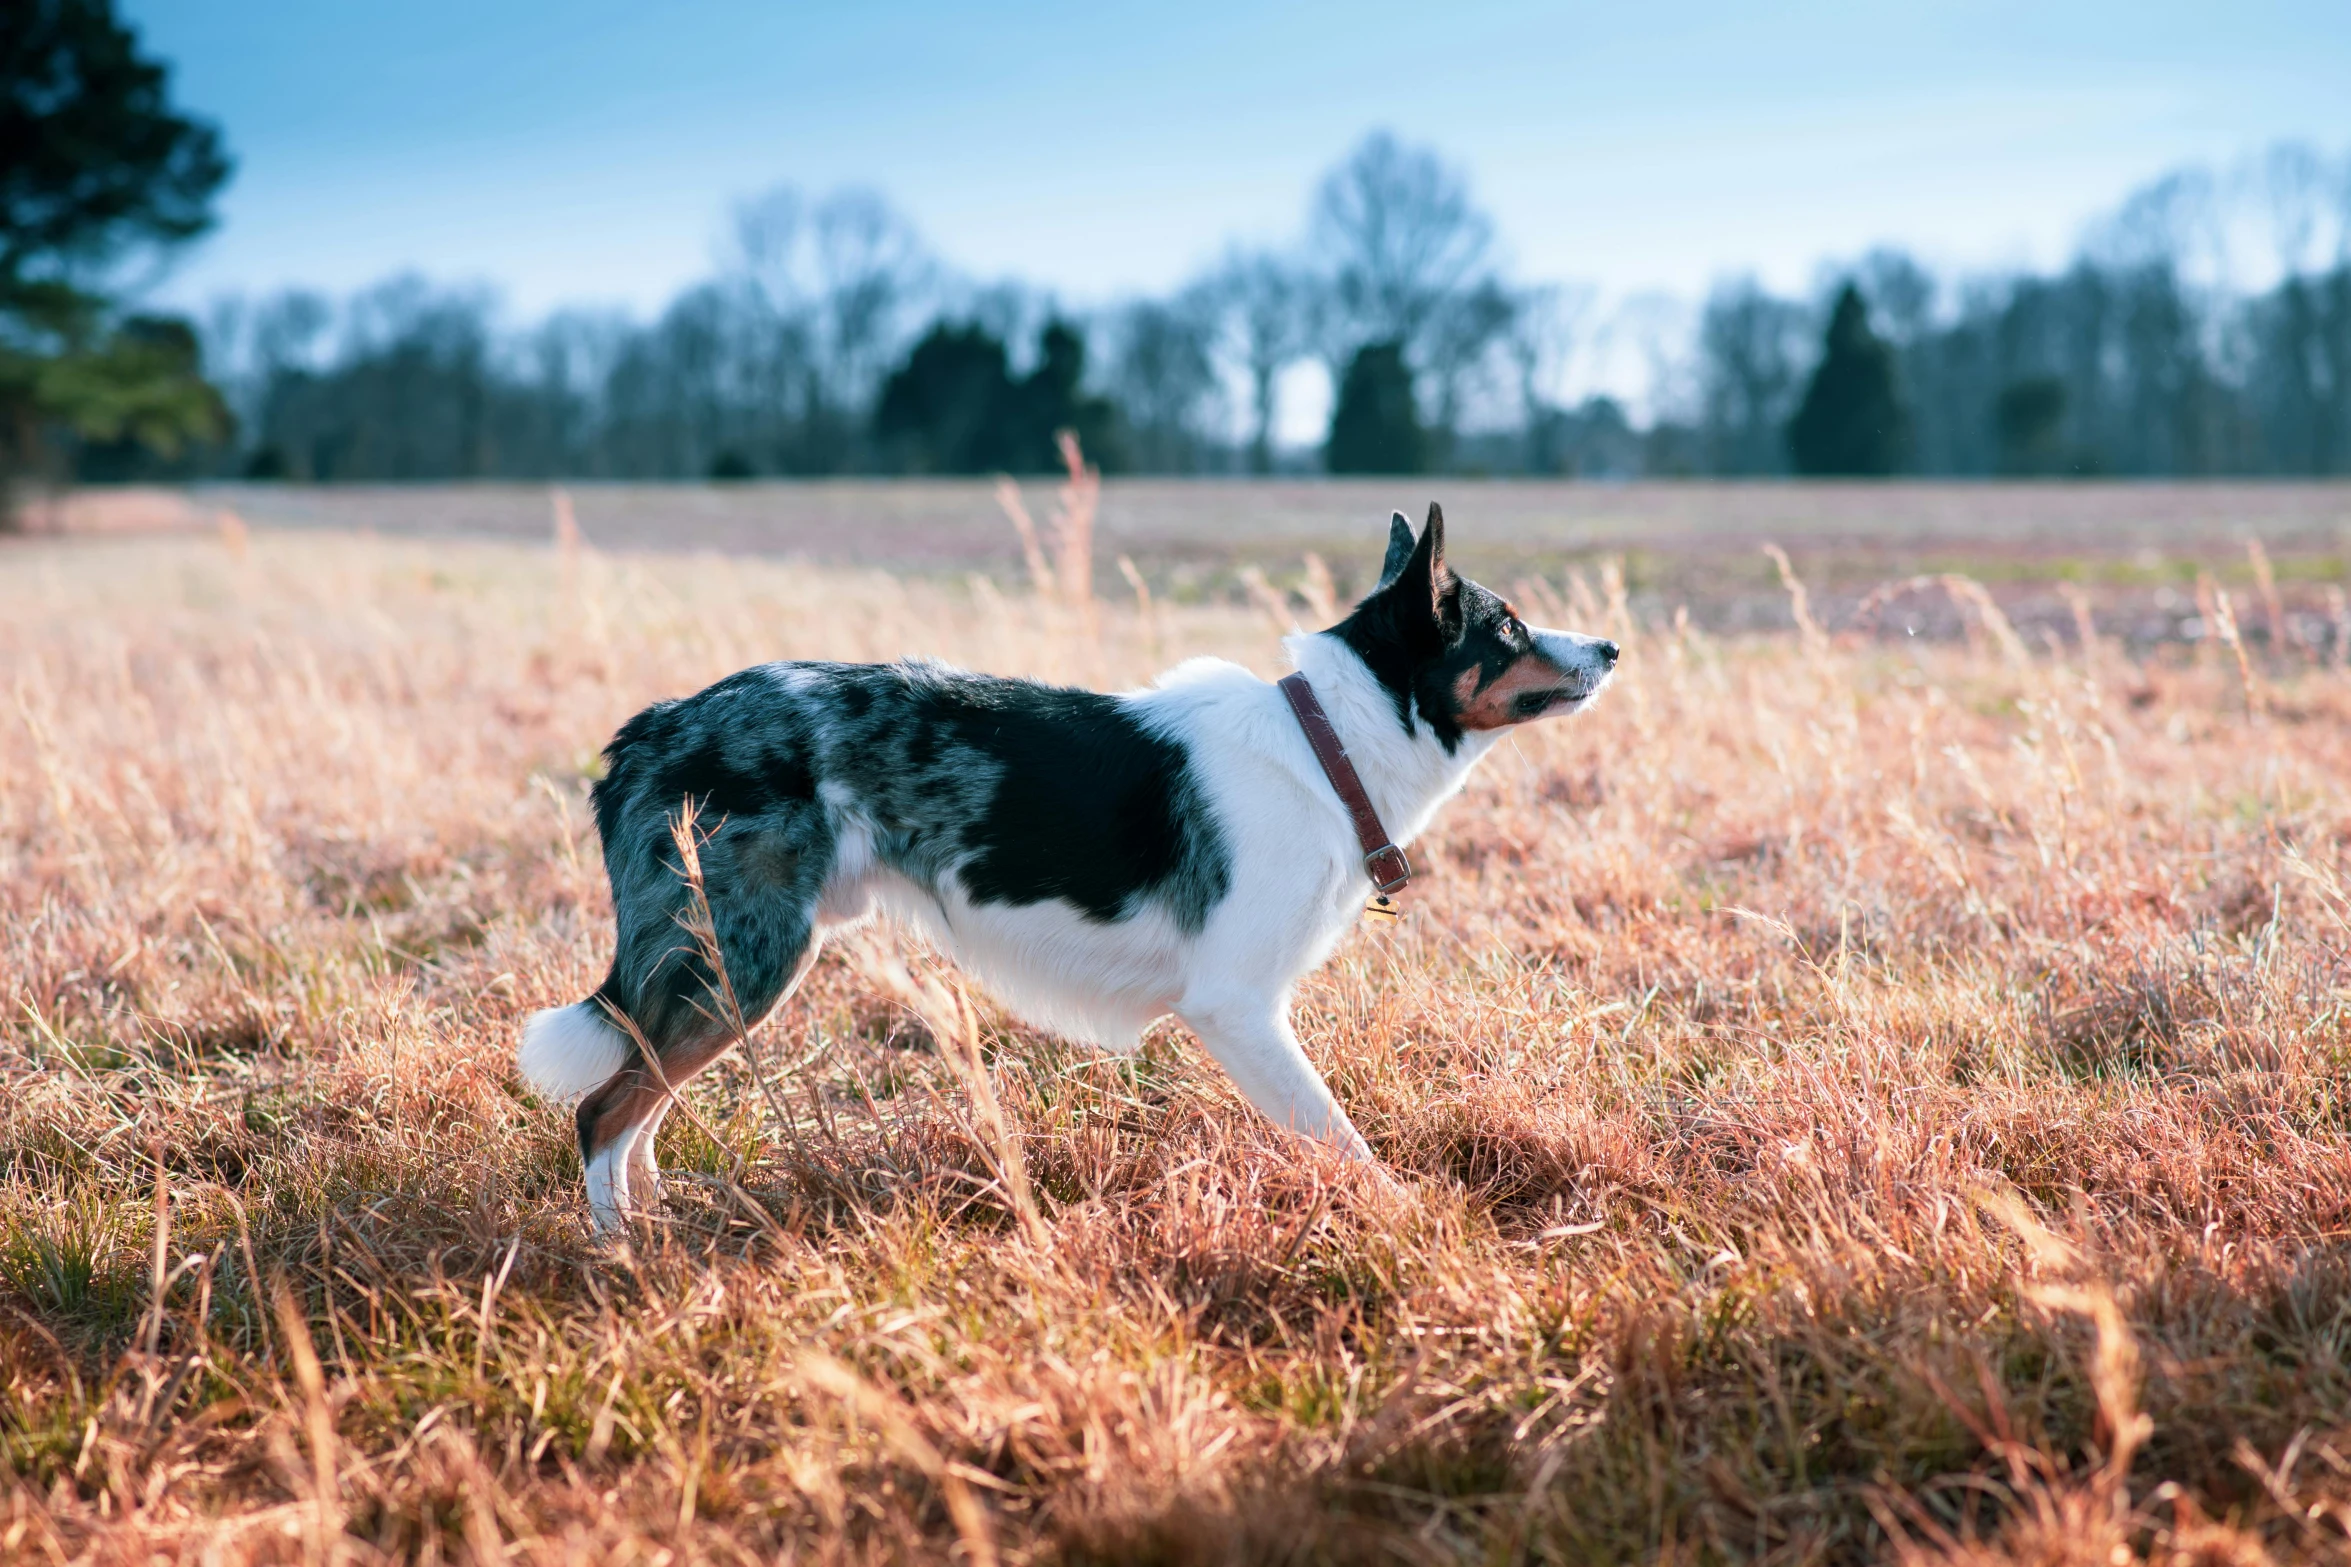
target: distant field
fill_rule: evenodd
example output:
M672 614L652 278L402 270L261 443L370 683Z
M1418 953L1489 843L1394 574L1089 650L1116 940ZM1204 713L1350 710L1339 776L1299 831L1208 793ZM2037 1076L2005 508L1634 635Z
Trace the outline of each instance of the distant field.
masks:
M735 1063L696 1083L661 1135L669 1196L623 1250L587 1235L570 1124L512 1071L520 1019L592 988L610 956L609 905L585 794L597 748L629 712L761 658L936 655L983 668L1109 685L1206 651L1277 669L1269 590L1170 606L1032 596L982 488L580 492L589 550L549 548L541 493L234 491L250 532L0 541L0 1562L121 1563L1546 1563L2351 1564L2351 675L2318 651L2020 638L1967 587L1968 643L1705 633L1556 577L1527 604L1623 642L1622 677L1589 714L1514 738L1422 841L1406 919L1356 932L1298 994L1298 1029L1401 1191L1301 1158L1171 1022L1131 1061L1057 1045L884 936L834 947L756 1043L778 1092ZM1628 551L1639 533L1692 581L1745 572L1774 536L1820 581L1862 539L1885 570L2039 560L2055 517L2181 562L2244 566L2240 521L2285 562L2321 559L2339 491L1528 491L1445 486L1466 550ZM1220 528L1289 573L1308 546L1360 577L1386 488L1143 486L1113 492L1110 547L1215 565ZM996 580L653 552L655 542L909 551L988 569ZM1005 1127L985 1133L940 1037L969 1029L985 1052ZM387 533L508 532L529 543L270 531L302 510Z
M1237 564L1255 563L1279 580L1310 550L1322 555L1342 587L1359 586L1375 566L1385 515L1399 507L1418 517L1432 498L1445 506L1461 562L1498 580L1620 559L1637 613L1663 620L1681 605L1710 629L1787 628L1789 602L1760 546L1774 541L1790 552L1832 628L1879 583L1952 570L1985 580L2013 618L2028 627L2072 625L2059 582L2080 583L2107 629L2144 643L2169 638L2198 611L2192 594L2199 569L2240 587L2253 585L2247 541L2263 543L2291 612L2328 617L2326 588L2351 572L2351 484L2068 485L1576 484L1432 478L1366 481L1109 481L1104 492L1096 573L1104 590L1116 589L1115 555L1129 554L1153 582L1181 597L1225 591ZM860 482L569 486L587 540L604 548L779 555L905 570L1019 572L1020 551L986 481ZM207 487L199 498L267 526L367 529L387 535L546 539L550 509L545 486L287 487ZM1932 595L1911 595L1886 618L1930 633L1954 630L1952 612ZM1041 516L1051 481L1025 486Z

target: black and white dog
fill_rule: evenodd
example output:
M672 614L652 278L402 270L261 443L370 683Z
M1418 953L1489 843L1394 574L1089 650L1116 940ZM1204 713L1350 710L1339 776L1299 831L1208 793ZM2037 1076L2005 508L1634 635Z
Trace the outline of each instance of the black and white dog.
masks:
M579 1101L576 1122L594 1223L609 1232L655 1191L654 1134L676 1089L734 1043L714 1018L714 977L677 921L687 903L671 823L689 800L708 835L699 856L715 933L740 1015L756 1023L792 991L827 933L886 912L918 930L1039 1027L1127 1051L1158 1016L1179 1016L1268 1119L1368 1161L1372 1155L1303 1052L1287 1018L1292 985L1326 958L1365 904L1366 858L1334 780L1278 689L1232 663L1200 658L1170 671L1150 689L1116 696L965 673L932 664L773 663L638 713L614 737L593 800L615 907L618 946L609 975L590 1000L536 1014L524 1029L519 1068L542 1096ZM1446 566L1442 515L1433 505L1419 539L1397 514L1378 587L1334 628L1285 640L1394 842L1409 843L1511 725L1580 709L1608 679L1619 650L1606 640L1526 626L1509 604ZM654 1072L617 1018L625 1018L659 1058Z

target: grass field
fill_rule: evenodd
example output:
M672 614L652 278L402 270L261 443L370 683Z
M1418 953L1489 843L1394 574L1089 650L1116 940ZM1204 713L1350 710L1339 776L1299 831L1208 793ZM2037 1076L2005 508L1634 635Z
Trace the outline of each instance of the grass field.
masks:
M1775 541L1801 558L1818 613L1836 625L1884 582L1955 571L1981 580L2027 637L2073 624L2060 583L2093 589L2101 629L2137 648L2176 637L2198 611L2192 593L2199 572L2251 594L2260 587L2247 548L2260 541L2288 612L2327 617L2327 589L2351 578L2351 483L1585 483L1447 478L1440 480L1109 480L1100 511L1099 587L1116 593L1115 556L1129 555L1160 592L1187 603L1231 594L1238 567L1292 572L1307 550L1326 558L1343 587L1367 587L1382 518L1399 505L1417 518L1434 493L1457 521L1463 567L1494 579L1619 563L1634 611L1662 622L1684 607L1701 630L1792 630L1787 597L1759 546ZM587 541L607 549L778 556L920 574L1021 571L1020 556L986 480L843 481L722 485L583 484L571 490ZM203 523L222 506L259 525L411 537L475 537L537 542L548 536L548 492L542 484L435 484L396 486L219 485L150 505ZM1957 620L1932 596L1893 607L1896 628L1951 635ZM94 493L84 503L93 513L129 500Z
M1317 1163L1263 1127L1173 1024L1131 1063L1090 1058L1027 1032L889 937L830 952L745 1065L714 1071L664 1131L667 1207L622 1251L589 1241L566 1117L528 1097L510 1066L521 1017L587 993L609 953L606 894L583 798L598 746L634 708L766 657L934 654L995 670L1117 684L1200 650L1274 672L1276 596L1039 597L949 575L259 528L216 536L18 541L0 550L0 1559L12 1561L1604 1561L2351 1562L2351 672L2290 616L2326 582L2285 573L2286 622L2247 578L2180 580L2209 634L2140 650L2106 635L2107 600L2025 636L1966 581L1911 589L1965 635L1888 642L1818 628L1723 637L1593 570L1508 585L1529 609L1626 644L1621 679L1594 711L1506 746L1423 844L1409 918L1356 934L1300 994L1299 1030L1402 1190ZM1342 586L1369 563L1328 543Z

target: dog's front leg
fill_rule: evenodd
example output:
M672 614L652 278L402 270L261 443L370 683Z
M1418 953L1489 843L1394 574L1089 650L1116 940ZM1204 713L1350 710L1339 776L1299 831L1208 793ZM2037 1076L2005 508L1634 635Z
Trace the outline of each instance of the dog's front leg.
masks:
M1376 1164L1376 1158L1339 1105L1304 1052L1290 1024L1285 999L1269 1004L1261 1002L1196 1009L1179 1014L1251 1103L1273 1123L1328 1143L1348 1158Z

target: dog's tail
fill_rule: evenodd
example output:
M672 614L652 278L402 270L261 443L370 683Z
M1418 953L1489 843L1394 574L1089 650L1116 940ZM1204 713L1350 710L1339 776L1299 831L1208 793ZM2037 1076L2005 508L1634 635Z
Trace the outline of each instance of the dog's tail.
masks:
M629 1039L609 1018L598 1001L591 999L568 1006L536 1012L525 1025L516 1063L523 1077L541 1097L558 1103L579 1099L611 1079L627 1062L632 1048Z

